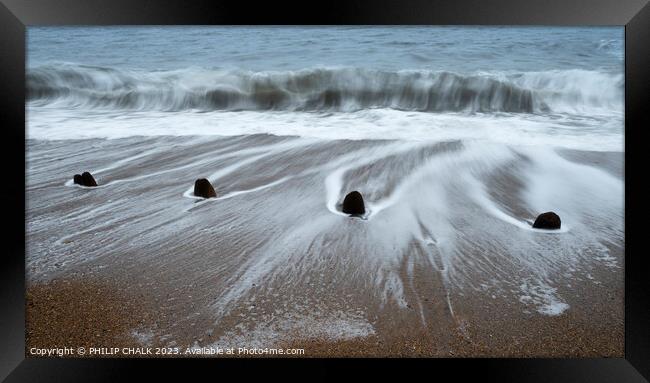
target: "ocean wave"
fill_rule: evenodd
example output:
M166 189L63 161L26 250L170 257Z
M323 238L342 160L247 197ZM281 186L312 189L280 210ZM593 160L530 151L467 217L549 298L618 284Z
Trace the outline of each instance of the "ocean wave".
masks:
M143 72L127 71L110 68L65 64L32 67L27 73L27 87L28 101L40 106L55 103L71 107L172 111L185 110L215 111L220 110L354 111L373 108L385 108L425 112L471 112L546 113L597 107L622 111L623 99L623 75L593 71L575 70L517 73L481 73L466 75L445 71L414 70L410 71L383 71L358 68L325 68L284 71L255 72L240 70L212 70L195 68L173 71Z

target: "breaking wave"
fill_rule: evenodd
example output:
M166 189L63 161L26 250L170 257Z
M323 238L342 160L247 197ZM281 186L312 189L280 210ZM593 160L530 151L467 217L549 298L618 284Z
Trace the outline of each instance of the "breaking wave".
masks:
M328 68L281 71L254 72L239 70L213 70L194 68L172 71L137 72L100 67L66 64L33 67L27 74L27 87L28 101L41 105L56 104L71 107L171 111L187 110L210 111L266 110L343 112L374 108L386 108L421 112L540 113L579 111L588 108L623 109L623 75L595 71L573 70L515 73L480 73L464 75L446 71L383 71L358 68Z

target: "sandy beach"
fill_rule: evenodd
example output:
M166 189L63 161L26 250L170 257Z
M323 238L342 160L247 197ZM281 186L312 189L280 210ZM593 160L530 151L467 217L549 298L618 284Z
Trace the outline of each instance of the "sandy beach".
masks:
M28 140L27 219L27 348L56 346L117 347L304 347L306 357L366 356L503 357L621 357L623 353L623 285L622 153L557 150L456 141L430 143L383 140L325 140L264 135L224 137L133 137L115 140ZM539 203L557 198L557 193L567 200L557 202L566 229L558 233L544 233L530 227ZM364 220L339 213L342 197L350 190L361 190L370 212ZM208 177L216 188L218 197L204 201L191 195L195 178ZM551 174L564 178L563 187L542 191L532 176ZM71 183L72 174L91 170L100 186L86 189Z

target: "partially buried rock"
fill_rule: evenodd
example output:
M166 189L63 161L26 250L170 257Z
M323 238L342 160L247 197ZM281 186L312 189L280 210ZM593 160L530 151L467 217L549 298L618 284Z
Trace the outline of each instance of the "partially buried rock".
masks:
M204 178L195 180L194 191L194 195L199 197L208 198L213 198L217 196L215 190L211 184L207 179Z
M83 186L91 187L95 187L98 185L97 184L93 176L88 172L85 172L80 175L79 174L75 174L73 178L74 183Z
M343 213L355 215L361 215L365 213L365 208L363 198L361 194L357 191L353 191L346 195L344 200L342 209Z
M84 186L94 187L98 185L97 184L93 176L88 172L85 172L81 175Z
M552 212L546 212L539 215L533 224L533 228L544 229L559 229L561 226L561 222L560 218L556 213Z

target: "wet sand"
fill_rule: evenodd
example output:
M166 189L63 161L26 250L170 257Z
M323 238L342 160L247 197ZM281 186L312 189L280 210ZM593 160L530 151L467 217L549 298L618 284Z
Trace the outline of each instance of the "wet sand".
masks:
M264 136L213 138L164 137L105 140L28 141L27 347L213 346L305 348L305 357L333 356L444 357L488 356L537 357L621 357L623 353L623 255L622 206L608 197L622 180L622 153L568 152L541 163L535 153L520 148L486 147L455 141L416 146L388 141L324 141ZM549 168L554 171L579 174L585 170L588 165L589 177L602 177L603 191L588 189L577 176L568 178L565 189L591 196L596 207L570 199L558 205L567 211L567 233L547 234L525 230L525 222L535 217L535 203L554 197L553 190L533 195L527 189ZM361 190L372 211L367 221L342 216L330 210L347 190ZM196 178L211 178L220 198L201 202L187 193ZM101 187L91 190L68 185L71 176L87 169L93 173ZM493 211L495 206L514 221L509 223Z

